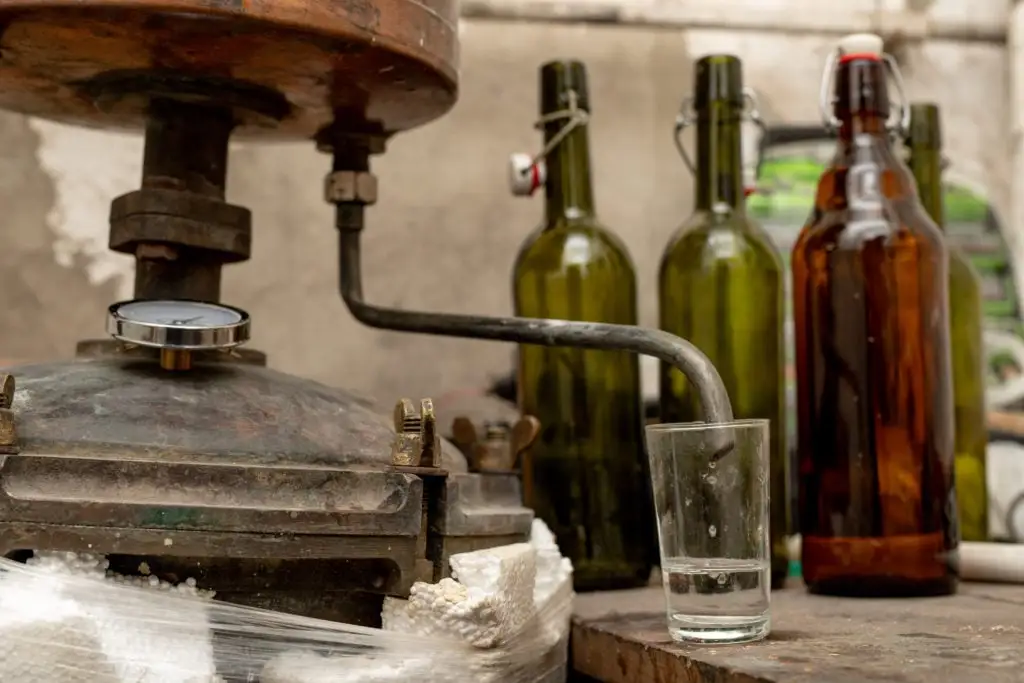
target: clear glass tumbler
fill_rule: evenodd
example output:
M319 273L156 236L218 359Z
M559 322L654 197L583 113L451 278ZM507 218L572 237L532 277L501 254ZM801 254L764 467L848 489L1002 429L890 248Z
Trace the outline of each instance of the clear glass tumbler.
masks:
M655 424L645 428L658 526L663 582L667 603L668 629L672 638L678 642L718 644L748 642L764 638L770 631L769 420L744 420L726 423Z

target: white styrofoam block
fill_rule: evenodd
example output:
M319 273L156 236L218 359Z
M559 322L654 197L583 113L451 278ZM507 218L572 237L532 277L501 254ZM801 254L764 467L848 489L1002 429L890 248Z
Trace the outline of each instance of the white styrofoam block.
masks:
M567 584L571 584L573 570L571 561L567 558L562 556L557 545L554 535L543 521L539 519L534 519L531 531L530 543L537 553L534 601L538 610L542 610L553 596Z
M568 616L572 595L572 564L559 553L553 534L541 520L533 522L530 542L455 555L450 560L453 576L436 584L415 583L408 600L386 597L382 617L384 630L429 638L430 648L416 637L404 642L405 648L388 638L388 645L373 655L349 656L326 656L305 650L283 653L266 665L261 676L262 683L404 683L410 679L422 683L520 683L530 679L530 662L541 661L547 650L565 641L568 631ZM465 643L477 649L460 650L457 643Z
M454 555L450 559L453 576L436 584L418 583L413 585L409 599L385 598L382 622L385 630L428 636L446 636L466 642L478 648L495 648L518 631L535 613L533 597L536 574L536 552L530 544L523 543Z
M60 683L123 683L103 651L101 638L94 621L86 615L76 603L60 596L58 579L46 577L4 576L0 596L0 681L7 683L37 683L41 681Z
M406 683L413 681L428 683L444 681L446 676L438 671L435 662L418 656L403 657L397 653L391 656L376 657L370 656L353 656L349 657L329 656L311 652L295 651L283 653L267 664L261 672L260 683ZM455 683L449 678L447 683Z
M31 653L32 660L22 665L13 657L8 658L0 645L0 681L7 683L76 683L81 680L117 683L222 683L215 672L206 600L208 594L198 591L193 580L175 587L154 577L124 577L108 572L105 557L85 554L43 552L28 561L34 575L10 573L0 576L0 630L7 633L4 643ZM136 586L146 591L93 590L81 580ZM154 602L147 599L150 589L192 597L192 599Z

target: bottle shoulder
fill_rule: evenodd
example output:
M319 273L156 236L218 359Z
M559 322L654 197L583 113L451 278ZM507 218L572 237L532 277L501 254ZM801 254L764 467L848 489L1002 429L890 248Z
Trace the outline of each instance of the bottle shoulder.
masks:
M737 212L725 215L717 215L710 212L696 212L673 234L663 253L661 266L663 271L667 268L706 266L717 261L744 261L750 267L782 271L784 267L780 252L766 230L755 220L745 212Z
M552 225L542 224L529 236L520 249L516 261L516 271L529 270L560 270L568 266L591 266L604 265L633 271L634 266L625 243L611 230L595 219L576 219L569 221L560 221Z
M969 258L960 249L949 248L949 273L951 285L955 285L956 289L967 295L980 296L980 280L976 271Z
M945 242L941 229L936 225L920 203L909 172L903 167L884 168L878 175L876 191L869 197L862 196L852 197L856 181L852 178L849 168L836 167L825 170L819 182L813 210L793 248L794 255L806 250L826 250L857 251L878 240L889 241L894 245L915 245L936 253L946 251Z

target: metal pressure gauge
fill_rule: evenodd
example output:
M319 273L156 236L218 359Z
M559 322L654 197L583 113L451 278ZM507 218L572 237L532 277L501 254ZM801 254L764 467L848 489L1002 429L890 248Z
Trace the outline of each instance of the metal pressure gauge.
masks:
M107 332L116 339L127 344L160 349L163 368L184 370L191 368L191 351L229 350L248 341L250 333L250 317L244 310L220 304L183 300L135 300L113 304L108 310Z

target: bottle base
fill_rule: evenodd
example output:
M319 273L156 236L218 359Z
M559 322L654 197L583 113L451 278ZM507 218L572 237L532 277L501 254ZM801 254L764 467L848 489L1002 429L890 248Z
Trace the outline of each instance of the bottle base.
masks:
M958 583L956 545L950 548L945 535L940 533L931 534L873 537L824 537L804 536L802 543L802 570L804 582L811 593L841 597L923 597L955 594Z
M805 578L808 591L813 594L826 596L860 598L895 598L933 597L956 594L958 582L957 577L944 577L925 581L900 577L858 576L837 576L826 580L809 581Z

